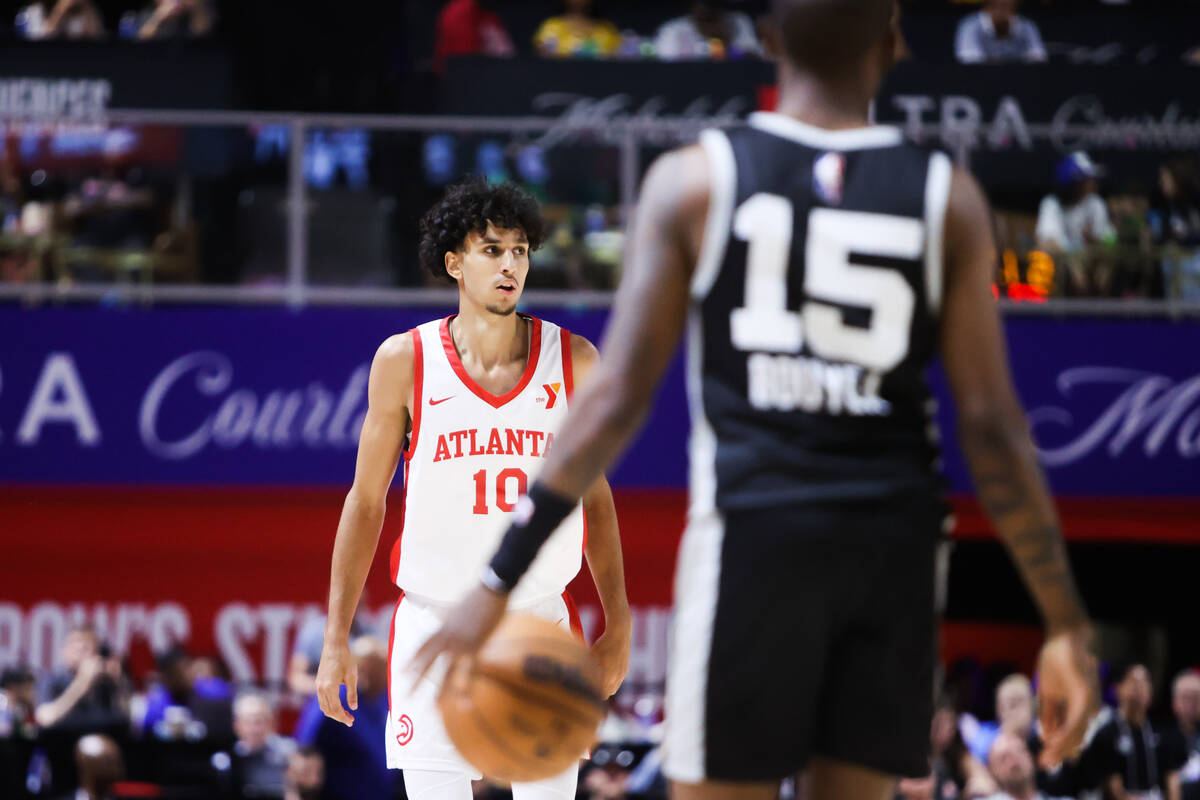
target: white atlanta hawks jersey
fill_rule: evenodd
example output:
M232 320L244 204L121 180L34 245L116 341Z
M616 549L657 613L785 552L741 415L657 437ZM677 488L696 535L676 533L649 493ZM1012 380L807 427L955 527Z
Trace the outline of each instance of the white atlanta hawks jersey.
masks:
M565 419L573 384L569 331L530 316L530 346L526 368L515 387L500 397L479 386L463 368L449 331L450 317L423 324L414 329L414 376L412 430L405 454L403 530L391 553L391 571L396 584L409 595L439 603L454 603L476 585L507 527L515 503L537 477L551 442ZM580 569L585 539L584 514L580 504L555 531L511 596L510 605L521 606L561 594Z

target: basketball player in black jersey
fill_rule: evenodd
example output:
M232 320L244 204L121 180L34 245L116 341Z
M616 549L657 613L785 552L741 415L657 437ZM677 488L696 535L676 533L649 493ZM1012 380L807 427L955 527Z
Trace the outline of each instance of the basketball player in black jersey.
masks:
M442 652L454 658L473 653L499 621L505 598L551 531L632 438L648 409L655 388L686 326L692 423L690 510L679 561L663 762L677 800L770 800L783 777L804 770L811 796L820 800L879 800L891 796L895 777L926 775L935 637L935 551L943 517L924 368L939 354L957 405L960 438L979 496L1045 618L1047 637L1038 666L1045 763L1059 762L1079 747L1096 698L1087 616L1078 596L1055 514L1007 368L1001 325L990 288L996 254L987 203L974 180L944 157L903 142L897 130L869 125L867 108L892 60L897 40L892 0L774 0L768 42L779 64L780 109L659 158L645 179L602 360L556 441L540 479L514 511L514 523L478 587L416 656L412 671L419 674Z

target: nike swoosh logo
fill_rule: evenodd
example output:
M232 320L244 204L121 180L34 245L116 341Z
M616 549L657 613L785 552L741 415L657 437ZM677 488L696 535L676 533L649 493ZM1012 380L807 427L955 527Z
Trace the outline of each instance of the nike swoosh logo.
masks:
M433 406L445 402L453 398L455 396L453 395L440 399L435 400L431 398L428 405Z

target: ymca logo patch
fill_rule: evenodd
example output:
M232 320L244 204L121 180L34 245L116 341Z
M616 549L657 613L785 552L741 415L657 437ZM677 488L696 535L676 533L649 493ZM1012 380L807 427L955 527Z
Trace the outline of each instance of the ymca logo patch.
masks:
M397 743L401 746L407 745L412 740L413 734L413 726L411 718L405 714L401 714L397 720L397 733L396 737Z
M547 394L546 398L537 398L538 402L545 402L545 406L547 410L552 409L556 403L561 387L561 382L543 384L543 388Z

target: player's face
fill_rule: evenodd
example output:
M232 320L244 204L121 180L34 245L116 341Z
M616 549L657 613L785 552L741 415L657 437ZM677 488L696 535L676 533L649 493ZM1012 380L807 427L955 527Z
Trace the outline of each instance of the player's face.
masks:
M527 237L522 229L497 228L489 223L483 234L472 232L466 236L462 250L447 255L447 272L459 282L460 292L493 314L508 315L516 311L529 269L529 251Z

